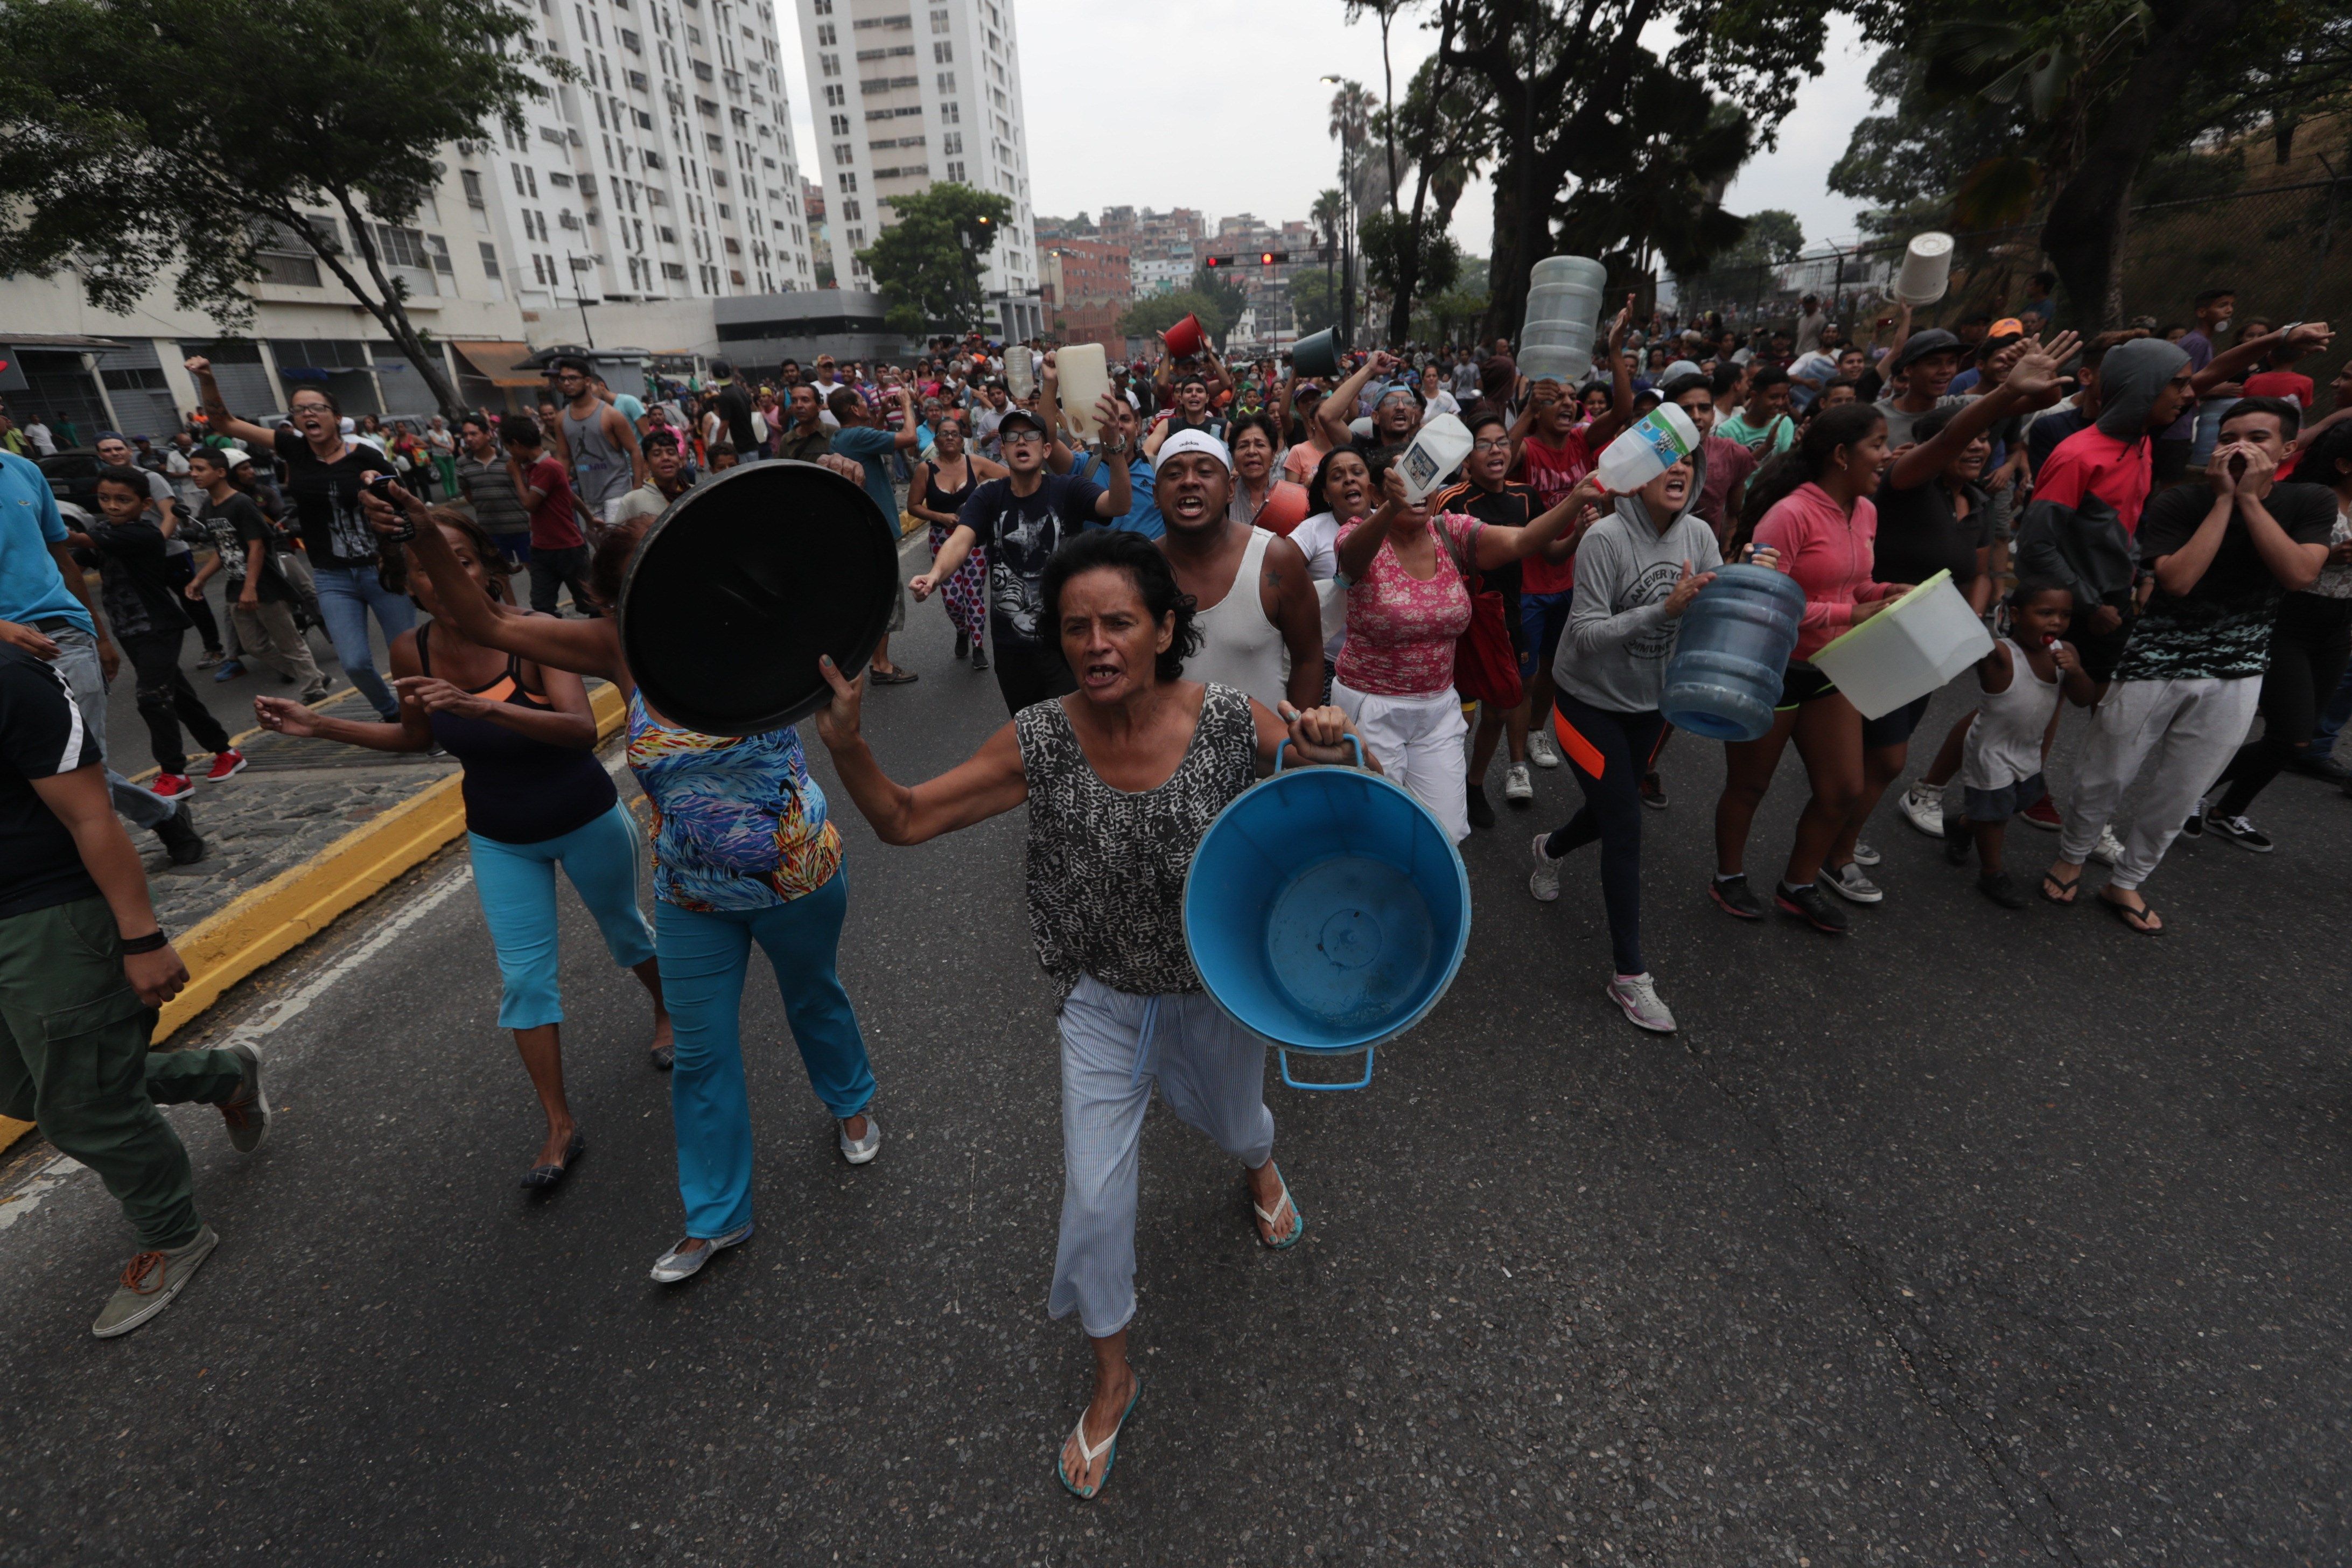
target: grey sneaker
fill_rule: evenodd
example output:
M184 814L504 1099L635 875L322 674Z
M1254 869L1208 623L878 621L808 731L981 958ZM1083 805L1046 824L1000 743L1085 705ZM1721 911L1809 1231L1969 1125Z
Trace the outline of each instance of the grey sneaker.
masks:
M1529 877L1529 889L1532 896L1539 901L1555 901L1559 896L1560 866L1565 857L1556 858L1548 855L1546 847L1550 834L1541 833L1534 837L1531 847L1533 868Z
M1819 879L1821 883L1847 901L1858 904L1875 904L1882 901L1885 895L1863 872L1858 860L1839 868L1823 867Z
M1654 1033L1669 1034L1675 1032L1677 1026L1672 1014L1658 995L1652 974L1644 971L1641 975L1615 975L1607 985L1607 992L1636 1026Z
M124 1269L119 1286L93 1324L95 1337L110 1338L130 1332L164 1310L218 1244L218 1235L207 1223L192 1241L176 1249L145 1251L134 1257Z
M1560 765L1560 759L1548 729L1538 728L1529 734L1528 747L1528 760L1537 767L1548 770L1556 769Z
M866 1120L866 1129L864 1137L853 1141L846 1132L846 1119L837 1123L838 1146L845 1159L852 1165L862 1165L874 1160L878 1152L881 1136L877 1121L869 1110L859 1113Z
M244 1063L244 1084L232 1100L218 1106L227 1129L232 1146L241 1153L254 1152L268 1140L271 1112L263 1083L261 1056L252 1045L241 1043L227 1047L227 1052Z
M651 1271L651 1278L661 1284L679 1282L698 1272L718 1251L741 1244L752 1235L753 1226L749 1221L740 1227L708 1240L699 1247L687 1249L688 1237L675 1245L657 1259Z
M1534 795L1528 766L1526 763L1514 763L1507 767L1504 793L1506 801L1515 806L1525 806L1533 804Z
M1880 864L1882 859L1881 852L1866 841L1858 840L1854 847L1853 863L1864 868L1874 868Z

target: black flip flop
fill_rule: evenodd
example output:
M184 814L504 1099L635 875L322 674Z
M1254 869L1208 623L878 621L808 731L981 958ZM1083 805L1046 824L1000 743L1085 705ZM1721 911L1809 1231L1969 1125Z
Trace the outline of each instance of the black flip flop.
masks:
M2168 926L2145 924L2147 920L2162 918L2145 901L2136 910L2102 895L2096 900L2137 934L2158 938L2168 931Z
M649 1053L650 1063L656 1070L668 1071L674 1070L675 1059L675 1044L653 1047Z
M2040 894L2044 900L2062 907L2072 907L2077 900L2077 890L2082 876L2079 870L2074 878L2062 881L2047 871L2042 874ZM2067 896L2061 897L2052 891L2053 888Z
M573 1164L585 1152L584 1134L576 1129L567 1146L564 1163L536 1166L521 1178L520 1184L524 1189L542 1192L551 1190L562 1183Z
M891 686L911 683L919 679L918 673L902 668L894 668L887 672L868 669L868 679L875 686Z

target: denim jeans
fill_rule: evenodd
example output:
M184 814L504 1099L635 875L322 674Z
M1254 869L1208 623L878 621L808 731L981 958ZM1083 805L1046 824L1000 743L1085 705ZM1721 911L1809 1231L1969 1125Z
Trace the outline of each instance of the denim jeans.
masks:
M71 626L49 623L42 628L61 649L54 664L67 680L86 728L97 738L103 763L107 743L106 688L94 635ZM103 768L114 808L137 826L152 829L180 808L177 803L131 783L109 765Z
M2332 694L2323 700L2312 742L2305 753L2308 757L2326 758L2330 756L2337 735L2348 721L2352 721L2352 669L2348 669Z
M349 679L385 721L397 721L398 702L374 668L367 626L367 615L372 610L388 643L416 626L415 606L404 596L382 588L373 565L354 568L313 563L312 567L321 614L338 658Z

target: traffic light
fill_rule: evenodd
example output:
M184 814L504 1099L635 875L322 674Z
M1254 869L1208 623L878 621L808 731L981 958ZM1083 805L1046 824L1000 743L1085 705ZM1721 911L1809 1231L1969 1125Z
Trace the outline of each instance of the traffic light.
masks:
M1269 251L1260 253L1259 260L1263 266L1272 266L1289 263L1290 254L1286 251Z
M1235 258L1232 256L1210 256L1204 258L1203 264L1206 268L1213 269L1234 266Z

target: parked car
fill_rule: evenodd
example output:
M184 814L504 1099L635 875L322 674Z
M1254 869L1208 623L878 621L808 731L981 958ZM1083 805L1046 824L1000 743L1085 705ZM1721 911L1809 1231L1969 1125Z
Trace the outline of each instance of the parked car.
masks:
M102 467L93 447L69 447L37 460L57 500L62 504L70 502L89 512L95 512L95 490L98 473Z

